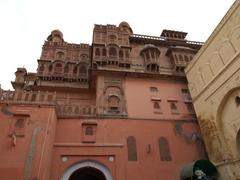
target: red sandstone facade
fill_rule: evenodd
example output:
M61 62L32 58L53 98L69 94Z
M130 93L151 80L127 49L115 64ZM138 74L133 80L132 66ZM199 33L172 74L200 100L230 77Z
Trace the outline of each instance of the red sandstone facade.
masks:
M57 30L52 31L43 46L41 56L38 60L38 69L36 73L28 73L25 68L18 68L16 72L16 79L12 83L14 91L1 91L1 99L0 126L1 130L0 141L0 179L17 180L73 180L77 179L104 180L175 180L180 178L180 172L183 166L201 158L205 155L203 146L187 86L185 75L183 69L191 60L202 44L197 42L187 41L183 32L164 30L160 37L133 34L131 27L125 21L118 26L112 25L95 25L93 32L93 38L92 45L67 43L63 38L63 34Z

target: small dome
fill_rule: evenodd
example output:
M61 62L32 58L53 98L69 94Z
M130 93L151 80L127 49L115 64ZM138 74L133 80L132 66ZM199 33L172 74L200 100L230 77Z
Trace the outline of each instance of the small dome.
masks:
M62 39L63 37L63 35L61 31L57 29L55 31L54 29L51 33L53 36L57 35L61 37Z
M57 29L55 31L54 29L48 37L47 40L50 41L63 41L63 35L61 31Z
M130 26L126 21L122 21L119 25L120 28L124 30L128 30L130 34L131 33L132 35L133 32Z
M127 26L129 29L130 25L125 21L122 21L119 25L119 27L122 27Z

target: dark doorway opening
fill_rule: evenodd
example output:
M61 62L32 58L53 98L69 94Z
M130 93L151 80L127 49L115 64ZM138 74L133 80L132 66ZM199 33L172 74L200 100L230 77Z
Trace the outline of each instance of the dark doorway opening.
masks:
M77 170L70 176L69 180L106 180L105 176L104 175L100 170L90 167L83 167L85 168L81 168Z

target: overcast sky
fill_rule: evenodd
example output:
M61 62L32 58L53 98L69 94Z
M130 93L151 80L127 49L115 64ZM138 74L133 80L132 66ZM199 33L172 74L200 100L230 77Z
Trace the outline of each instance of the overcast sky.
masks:
M15 77L14 73L18 67L26 67L28 72L35 72L37 68L37 60L40 56L42 46L44 41L53 29L58 29L62 31L65 41L73 43L91 43L94 24L113 24L118 25L122 21L127 21L130 25L134 33L155 36L159 36L163 29L177 30L188 32L187 39L197 41L205 42L235 0L146 0L142 1L132 0L121 0L117 1L113 0L0 0L0 50L1 63L0 70L0 83L4 89L12 89L10 81L13 81Z

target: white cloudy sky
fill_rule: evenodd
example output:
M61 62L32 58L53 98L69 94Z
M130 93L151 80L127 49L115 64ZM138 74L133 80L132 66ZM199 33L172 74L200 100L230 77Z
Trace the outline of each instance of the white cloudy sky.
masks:
M114 24L118 25L121 21L127 21L132 28L134 33L141 34L159 36L164 29L178 30L188 32L187 40L205 41L233 3L235 0L141 0L72 0L0 0L0 55L1 59L0 74L0 83L4 89L12 89L10 81L14 80L14 73L18 67L26 67L29 72L35 72L37 67L37 60L40 56L42 44L49 34L54 29L60 29L63 33L65 41L75 43L91 43L92 31L95 24Z

